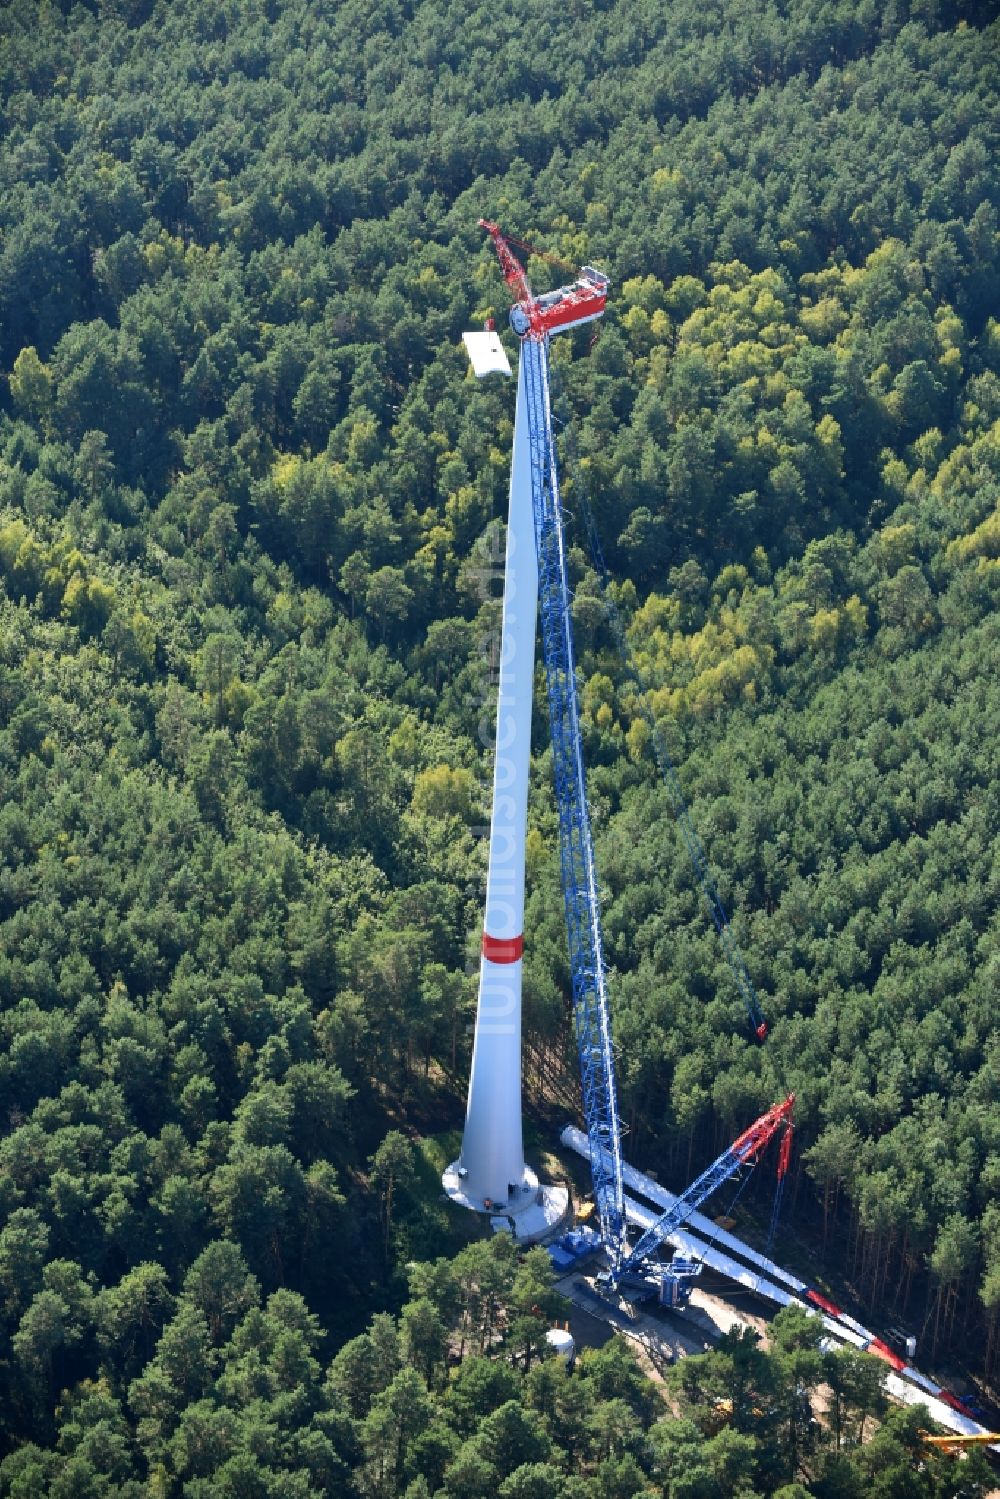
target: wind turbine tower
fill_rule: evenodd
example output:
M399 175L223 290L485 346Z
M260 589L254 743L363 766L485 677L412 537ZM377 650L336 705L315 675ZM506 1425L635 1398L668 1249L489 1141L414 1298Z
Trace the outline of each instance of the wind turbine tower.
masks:
M521 1104L521 1019L525 849L538 591L537 524L533 503L533 464L537 464L539 402L543 400L548 419L548 346L551 335L602 315L609 281L602 274L587 267L573 284L535 299L523 270L496 224L480 221L493 238L506 279L516 298L509 321L521 344L518 376L507 529L493 792L486 899L475 1036L461 1156L443 1174L444 1189L457 1204L501 1218L522 1243L543 1236L566 1215L569 1195L564 1187L541 1186L524 1159ZM491 329L463 336L476 376L512 372L498 335Z

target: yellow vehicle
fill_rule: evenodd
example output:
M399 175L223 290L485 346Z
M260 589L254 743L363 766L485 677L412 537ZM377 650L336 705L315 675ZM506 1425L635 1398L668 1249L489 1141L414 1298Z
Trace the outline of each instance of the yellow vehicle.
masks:
M956 1451L971 1446L983 1446L1000 1445L1000 1433L955 1434L943 1435L931 1435L923 1432L922 1438L927 1445L946 1451Z

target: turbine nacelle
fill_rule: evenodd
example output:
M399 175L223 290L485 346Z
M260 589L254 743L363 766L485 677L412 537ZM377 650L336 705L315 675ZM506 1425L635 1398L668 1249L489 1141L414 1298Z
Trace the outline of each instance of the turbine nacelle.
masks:
M512 370L505 350L496 331L489 328L485 330L470 331L463 334L463 340L474 372L478 379L493 373L511 376Z

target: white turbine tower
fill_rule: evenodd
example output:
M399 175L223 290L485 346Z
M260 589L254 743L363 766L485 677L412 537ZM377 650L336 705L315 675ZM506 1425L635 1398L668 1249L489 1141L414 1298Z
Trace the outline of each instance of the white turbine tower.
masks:
M525 849L537 603L537 576L523 364L519 373L507 527L493 789L486 899L475 1037L461 1157L443 1175L444 1188L453 1199L471 1208L521 1219L531 1207L530 1220L558 1221L568 1205L565 1189L542 1191L524 1160L521 1107L521 1010ZM465 339L476 374L512 371L496 332L466 334ZM526 1221L519 1237L531 1237Z

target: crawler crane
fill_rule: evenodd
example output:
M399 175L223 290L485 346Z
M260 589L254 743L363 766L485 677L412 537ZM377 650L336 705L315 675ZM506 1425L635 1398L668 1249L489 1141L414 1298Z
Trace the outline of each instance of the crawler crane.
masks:
M783 1134L778 1177L787 1169L791 1139L792 1095L757 1119L633 1244L629 1242L624 1198L622 1146L599 899L582 750L564 530L552 420L549 350L551 336L602 316L610 283L604 274L586 265L572 283L536 298L508 237L494 222L483 219L479 225L492 237L504 276L514 298L508 319L520 342L527 403L532 507L538 568L538 591L560 838L561 869L572 983L574 1025L579 1054L584 1115L600 1234L607 1260L603 1283L613 1291L625 1280L665 1273L653 1269L657 1251L718 1187L755 1161L775 1134ZM757 1023L758 1034L767 1034L761 1018Z

